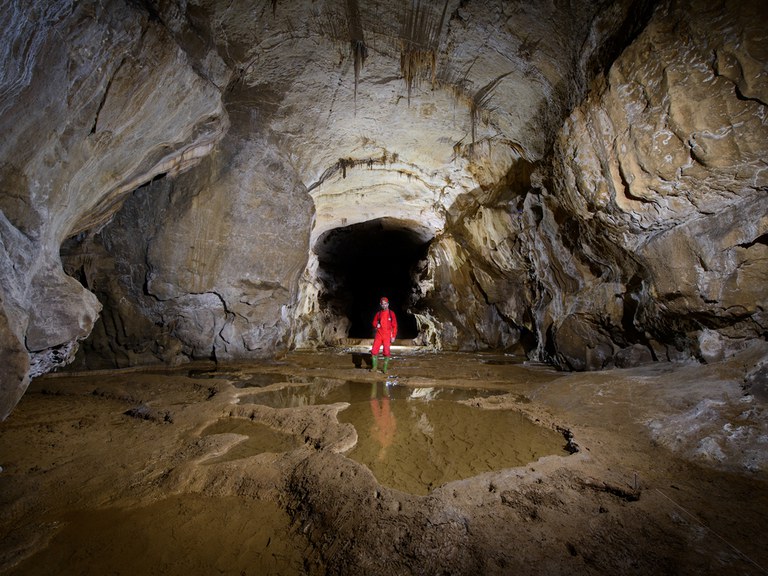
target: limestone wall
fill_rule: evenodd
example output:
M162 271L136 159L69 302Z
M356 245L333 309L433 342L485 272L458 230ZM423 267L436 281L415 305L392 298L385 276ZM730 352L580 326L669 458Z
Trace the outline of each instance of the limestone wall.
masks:
M14 368L3 372L0 417L5 417L26 388L29 378L70 362L79 341L88 336L102 307L93 294L63 272L58 249L66 237L97 229L113 215L129 192L158 174L177 172L204 156L228 128L218 86L197 71L164 28L123 1L94 3L4 1L0 17L0 44L5 52L0 60L0 132L0 290L3 333L2 362Z

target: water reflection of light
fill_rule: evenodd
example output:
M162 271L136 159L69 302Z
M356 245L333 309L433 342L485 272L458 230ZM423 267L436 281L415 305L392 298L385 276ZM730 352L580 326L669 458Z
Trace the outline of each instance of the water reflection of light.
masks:
M345 403L349 405L338 414L339 422L352 424L358 432L358 442L346 455L367 466L382 484L416 494L427 494L433 487L486 472L524 465L546 455L557 454L567 455L566 441L562 434L534 423L521 412L514 410L486 410L460 402L475 398L499 395L504 392L479 389L451 388L436 386L412 387L399 384L396 378L390 375L386 381L365 382L318 379L310 383L289 383L239 396L241 404L255 403L278 408L300 407L317 404Z
M546 455L555 454L567 455L565 438L558 432L533 423L523 413L513 410L484 410L456 401L483 395L483 391L474 391L428 387L413 388L373 384L368 403L353 402L339 414L339 421L353 424L358 432L358 443L347 456L367 466L381 483L390 487L417 494L427 494L431 489L449 482L496 470L524 465Z
M372 437L378 442L380 449L377 455L377 459L381 461L385 459L387 454L387 449L392 445L395 435L397 426L396 419L391 409L391 400L389 392L389 386L385 385L380 394L375 383L372 386L371 397L369 402L373 419L370 429Z
M436 395L434 387L418 387L411 390L410 398L416 399L429 400L433 399Z

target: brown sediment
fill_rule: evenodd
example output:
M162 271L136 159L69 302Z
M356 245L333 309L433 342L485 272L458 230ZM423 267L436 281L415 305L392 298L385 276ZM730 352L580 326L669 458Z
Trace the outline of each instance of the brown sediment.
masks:
M387 451L395 450L406 420L396 413L401 396L382 397L386 376L355 367L350 351L293 353L277 362L219 366L52 375L35 380L13 414L0 425L0 574L52 573L64 566L73 573L389 574L393 573L510 574L763 574L768 558L756 534L763 530L768 500L764 409L740 388L744 359L708 366L660 364L598 373L566 374L541 366L510 363L479 354L426 354L400 354L396 366L396 387L418 396L421 388L472 390L457 405L470 411L464 420L489 418L492 410L519 415L578 447L578 452L546 455L533 461L435 484L421 493L393 487L351 456L371 430L358 430L344 414L351 402L337 401L329 391L341 385L373 395ZM283 407L253 403L254 395L308 385L335 401ZM461 446L470 455L504 436L507 430L482 429L475 446ZM451 427L465 439L464 422L444 420L430 412L427 423L422 426Z

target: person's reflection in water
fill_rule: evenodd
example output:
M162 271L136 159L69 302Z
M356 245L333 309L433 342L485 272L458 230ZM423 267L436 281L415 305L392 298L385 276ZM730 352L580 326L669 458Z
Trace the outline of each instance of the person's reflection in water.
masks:
M387 450L392 443L396 432L396 420L394 415L391 410L389 391L386 385L384 385L384 391L380 398L377 393L377 384L373 382L371 390L371 397L370 402L373 418L373 424L371 428L371 435L380 445L378 460L384 460Z

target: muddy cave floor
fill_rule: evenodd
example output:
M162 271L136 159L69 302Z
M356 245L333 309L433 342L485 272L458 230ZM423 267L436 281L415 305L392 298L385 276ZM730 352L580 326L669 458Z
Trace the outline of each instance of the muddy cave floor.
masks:
M745 393L742 377L765 352L757 349L711 365L658 363L638 368L591 373L563 373L507 355L436 353L398 348L388 376L368 371L362 351L349 348L314 352L294 352L270 362L213 366L209 364L48 375L34 380L14 412L0 426L0 574L599 574L768 574L768 428L765 397ZM285 394L310 382L314 389L387 390L385 380L414 397L435 390L467 390L461 403L473 409L467 420L483 421L493 411L514 412L557 434L577 452L558 451L530 462L416 490L393 488L349 456L366 434L344 420L345 402L317 403L303 396L284 405L254 402L260 393ZM446 417L431 422L427 432L436 438L438 427L462 436L462 426ZM483 446L450 439L469 461ZM258 442L236 427L231 423L258 426Z

